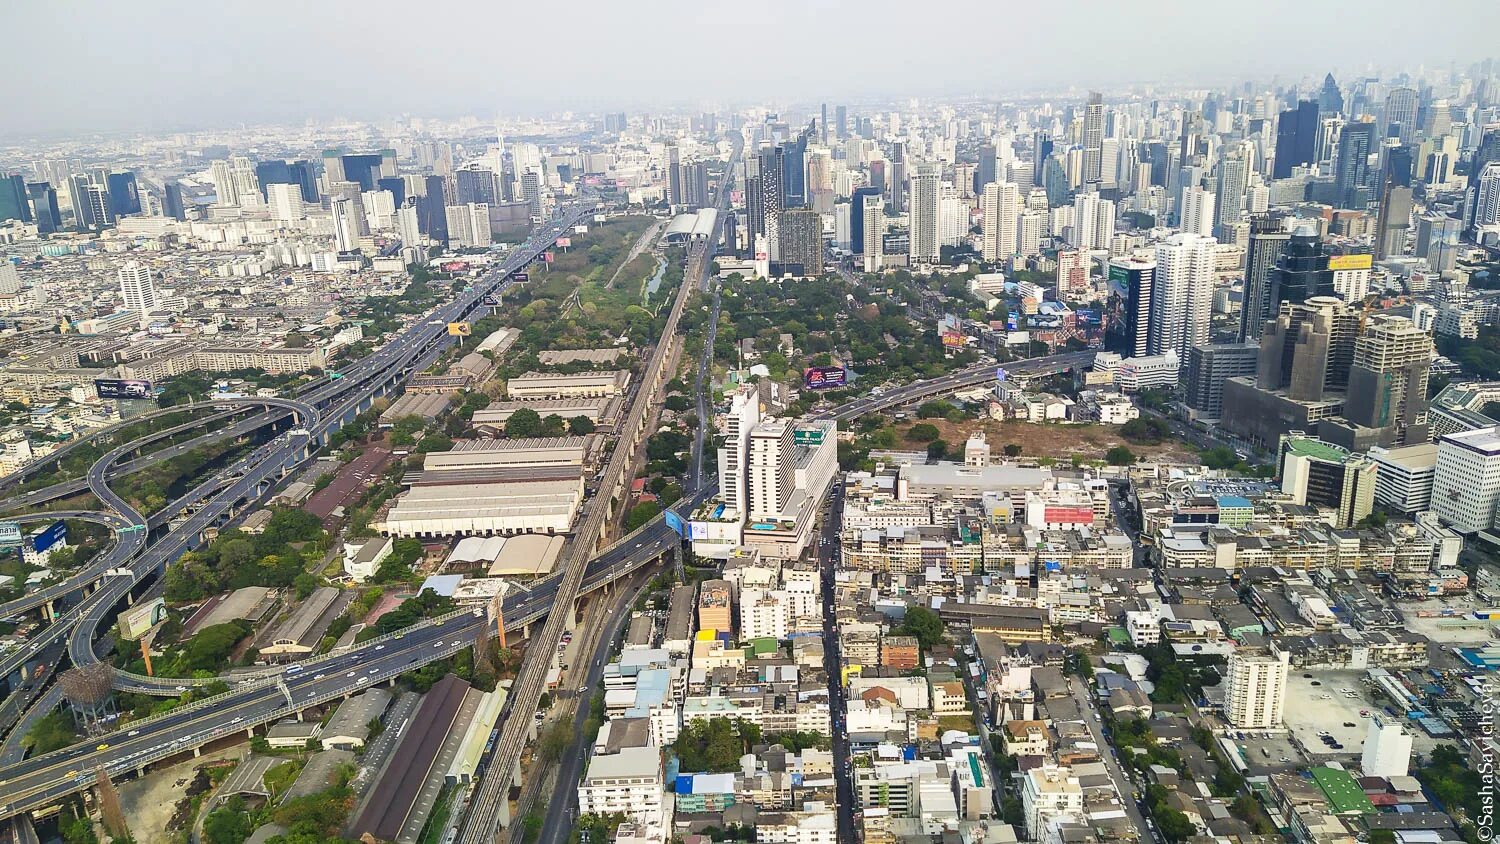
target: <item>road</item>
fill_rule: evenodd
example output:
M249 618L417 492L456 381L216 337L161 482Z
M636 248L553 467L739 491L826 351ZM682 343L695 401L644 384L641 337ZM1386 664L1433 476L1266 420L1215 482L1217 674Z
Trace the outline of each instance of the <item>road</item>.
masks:
M965 388L994 383L998 369L1004 369L1008 374L1029 376L1054 374L1090 365L1096 353L1092 351L1063 353L997 364L989 363L971 367L931 379L919 381L893 388L878 395L872 394L828 412L817 414L814 418L831 418L842 421L855 419L867 413L882 411Z
M644 424L652 415L666 381L679 321L693 288L707 269L722 226L728 197L727 181L715 199L720 212L707 243L696 244L690 253L685 277L649 362L643 370L640 387L620 427L617 443L603 474L595 506L588 508L561 560L562 576L553 599L553 608L539 634L529 642L525 659L506 702L506 709L518 717L502 715L503 729L471 804L459 839L466 844L489 844L497 838L512 779L530 732L529 716L538 705L552 653L570 619L594 546L604 526L609 510L601 502L625 487L628 471L645 439ZM731 172L743 146L737 143L729 161Z
M1087 684L1078 677L1069 677L1069 686L1081 712L1118 794L1124 810L1137 830L1141 841L1151 841L1155 838L1152 830L1148 827L1133 795L1134 785L1122 769L1112 744L1106 740L1103 725L1088 691Z
M823 640L826 672L828 676L830 716L833 721L831 748L835 769L838 812L838 841L853 842L858 840L854 818L855 801L848 734L844 720L847 713L846 689L843 682L842 663L837 626L835 590L835 575L839 560L839 533L842 519L843 497L841 484L836 480L830 507L825 516L820 536L818 553L821 564L821 584L824 609Z

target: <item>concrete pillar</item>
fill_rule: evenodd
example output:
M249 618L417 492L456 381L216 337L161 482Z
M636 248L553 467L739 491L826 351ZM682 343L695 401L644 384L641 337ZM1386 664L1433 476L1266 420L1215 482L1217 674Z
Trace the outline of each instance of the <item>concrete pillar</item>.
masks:
M43 614L46 621L50 623L56 620L54 601L48 600L43 606Z
M247 739L251 739L255 738L254 727L246 728Z
M528 743L537 741L539 736L539 732L536 719L532 718L528 727L527 740Z
M499 828L509 828L511 822L511 818L508 794L502 796L497 802L496 815Z
M133 606L136 599L133 590L128 590L125 596L127 604L127 606Z
M202 752L200 746L194 746L192 749L192 753L194 758L200 757Z

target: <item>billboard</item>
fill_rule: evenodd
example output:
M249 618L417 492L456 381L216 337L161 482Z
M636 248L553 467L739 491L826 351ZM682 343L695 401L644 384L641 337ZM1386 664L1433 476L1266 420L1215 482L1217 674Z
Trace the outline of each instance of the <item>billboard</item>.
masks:
M555 257L554 253L551 251L546 251L541 254L541 257L544 263L550 264L554 261Z
M847 382L847 372L843 366L822 366L820 367L809 367L804 372L804 386L808 389L824 389L844 386Z
M951 332L944 332L941 336L941 341L944 346L950 348L958 348L965 346L965 339L963 333Z
M62 521L56 521L46 528L38 531L31 536L32 549L38 553L43 553L58 544L66 542L67 533L66 524Z
M449 261L440 265L441 270L445 272L460 272L467 271L470 267L468 263L463 261Z
M559 237L556 241L556 246L563 248L567 248L571 247L571 237Z
M820 445L824 442L826 434L825 428L817 427L809 427L807 428L795 428L793 432L794 436L794 444L813 446Z
M0 522L0 548L13 548L18 547L22 544L23 540L21 529L18 523L11 521Z
M159 597L135 607L120 615L119 623L121 635L128 640L138 640L158 624L166 619L167 613L163 598Z
M996 373L996 380L1003 382L1008 380L1008 371L1004 368L997 368Z
M664 512L664 520L668 527L678 534L680 538L686 536L686 527L681 518L676 512L669 509Z
M1340 255L1330 257L1328 266L1329 270L1348 270L1371 269L1373 261L1373 256L1369 254L1357 254L1353 255Z
M707 523L701 522L690 522L690 538L694 540L707 540L709 535Z
M471 323L464 321L462 322L451 322L447 323L447 335L454 337L469 337L472 332Z
M151 382L146 380L120 379L95 379L95 386L98 397L102 399L151 399L153 394Z
M523 283L529 281L529 272L515 272L512 277L514 281Z

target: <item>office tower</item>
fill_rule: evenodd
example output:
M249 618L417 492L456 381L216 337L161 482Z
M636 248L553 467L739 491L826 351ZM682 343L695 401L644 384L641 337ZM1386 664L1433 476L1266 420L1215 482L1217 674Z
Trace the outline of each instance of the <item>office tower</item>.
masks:
M118 270L118 279L125 309L142 313L148 313L156 309L158 305L157 295L149 268L137 261L128 261Z
M397 212L395 218L395 227L401 239L403 246L413 246L421 242L421 235L418 208L416 198L412 196Z
M744 201L746 216L746 241L749 253L753 254L756 236L765 234L764 221L764 205L763 184L760 172L761 157L757 154L746 158L743 163L744 167Z
M985 144L980 146L974 176L973 191L981 197L986 186L997 181L997 148L992 144Z
M1451 273L1455 270L1463 221L1438 213L1429 213L1417 217L1417 232L1414 256L1425 260L1431 270L1444 274Z
M1003 260L1014 254L1017 248L1017 237L1016 226L1020 204L1020 195L1017 186L1008 182L986 184L981 201L983 218L982 225L982 256L986 262L995 263Z
M1282 492L1290 497L1293 504L1331 509L1335 511L1333 526L1342 529L1351 528L1370 514L1373 509L1377 472L1376 464L1362 455L1354 455L1347 449L1311 436L1295 434L1280 438L1277 468Z
M1154 276L1152 296L1152 321L1148 353L1155 355L1174 350L1179 359L1184 359L1190 347L1208 343L1214 290L1215 239L1188 233L1178 233L1157 244L1155 252L1156 271Z
M362 216L353 199L346 197L333 198L331 205L334 237L336 249L339 253L347 253L356 250L360 234L358 217Z
M111 211L116 218L141 212L141 206L135 173L128 171L110 172L105 180L109 194Z
M742 524L749 507L749 494L747 488L747 457L751 432L762 420L758 389L748 385L740 388L732 394L729 411L725 418L725 442L718 450L719 494L728 514L733 514Z
M755 426L750 432L746 456L748 518L752 521L777 519L786 513L795 485L794 433L791 425L783 420L769 419Z
M829 145L829 126L828 107L826 102L821 104L819 124L820 136L820 141L823 146Z
M1399 137L1403 143L1409 143L1413 140L1417 128L1416 119L1418 104L1418 95L1415 89L1403 86L1391 88L1385 102L1385 114L1386 136L1391 137Z
M24 178L21 174L0 174L0 220L18 220L24 222L32 222L32 215Z
M922 162L912 176L909 254L913 262L936 261L940 259L940 212L939 201L941 182L941 171L938 164L931 162Z
M1359 315L1338 299L1330 296L1315 296L1304 302L1282 302L1274 320L1268 322L1262 338L1256 378L1256 386L1263 391L1284 391L1289 399L1301 402L1321 402L1331 393L1341 393L1347 388L1359 327Z
M21 288L20 277L16 266L8 260L0 260L0 296L13 296L19 293Z
M1439 437L1431 500L1432 511L1447 525L1462 533L1471 533L1490 530L1495 524L1496 507L1500 502L1500 425L1453 433Z
M625 131L627 124L626 114L622 112L612 112L604 114L604 131L607 133L619 134Z
M391 195L395 207L398 208L404 205L406 200L408 177L383 177L377 180L377 191L384 191Z
M230 174L233 183L238 205L250 208L254 208L264 204L260 186L256 176L254 162L243 156L231 157L229 162Z
M680 167L680 151L677 143L668 143L665 150L666 192L669 205L674 206L680 206L684 204Z
M1254 376L1258 365L1259 344L1250 342L1212 344L1191 347L1186 358L1186 391L1185 400L1194 420L1218 420L1222 416L1224 385L1229 378Z
M299 159L288 164L288 170L292 182L298 185L302 194L302 198L305 203L316 203L320 201L316 170L312 163L304 159Z
M1277 309L1281 303L1305 301L1313 297L1334 295L1333 275L1329 267L1329 254L1322 244L1314 224L1302 222L1287 240L1271 277L1270 308Z
M868 181L869 185L880 190L884 199L887 189L886 161L882 159L878 159L870 161L868 166L869 172L869 177Z
M1045 224L1045 214L1037 211L1026 211L1019 215L1017 223L1017 254L1026 258L1038 255L1041 251L1041 239Z
M27 183L26 190L29 199L34 219L40 235L52 234L61 230L61 215L56 192L49 183L45 182Z
M186 206L182 194L181 183L174 181L164 184L163 206L165 215L179 221L186 221Z
M1032 171L1035 185L1040 187L1044 184L1043 179L1046 162L1050 159L1053 149L1053 141L1047 132L1039 130L1033 133L1032 144Z
M92 217L88 202L88 194L89 182L87 176L80 174L74 174L67 177L65 184L69 205L74 217L74 228L80 231L85 231L95 228L96 224Z
M782 267L797 268L803 276L816 276L821 274L823 267L822 215L810 210L794 209L783 213L781 229L782 242L780 251Z
M492 244L492 236L489 220L489 206L482 203L470 203L461 205L449 206L445 208L446 225L450 246L456 248L485 248Z
M1413 744L1412 735L1400 723L1381 714L1376 714L1370 718L1361 759L1361 772L1367 777L1391 778L1408 776Z
M274 218L281 222L290 222L302 219L306 216L300 186L289 183L270 183L266 185L268 204Z
M1428 440L1428 410L1427 389L1433 345L1431 336L1405 317L1377 314L1370 317L1354 345L1353 364L1349 371L1348 392L1343 415L1350 425L1377 431L1371 435L1386 447L1411 445Z
M838 105L835 111L835 120L838 140L843 140L848 137L847 126L847 107L843 105Z
M1331 73L1326 76L1320 91L1318 104L1320 112L1331 115L1342 113L1344 102L1343 96Z
M476 203L497 204L501 201L498 179L493 171L476 165L455 171L456 204Z
M1409 186L1397 185L1387 180L1377 217L1374 258L1378 261L1404 254L1406 237L1411 228L1410 221L1415 207L1413 189Z
M356 229L356 236L362 236L370 233L368 227L363 201L362 192L358 183L349 181L327 182L327 188L331 208L333 201L340 198L349 200L351 204L350 213L353 218Z
M782 181L782 209L807 205L806 175L806 160L807 146L813 127L811 123L781 147Z
M1217 206L1214 232L1223 240L1228 241L1224 234L1232 224L1239 221L1243 209L1245 192L1248 186L1249 174L1246 161L1238 153L1226 157L1219 162L1214 202Z
M851 195L851 205L849 219L850 231L849 248L852 253L863 254L864 237L863 233L865 198L872 196L879 200L882 192L877 188L865 186L854 189Z
M1309 167L1316 163L1317 142L1320 129L1318 105L1316 101L1301 100L1296 108L1283 111L1278 116L1272 178L1279 179L1291 177L1294 167Z
M1226 719L1236 729L1277 729L1282 723L1290 654L1286 650L1274 655L1262 650L1243 647L1236 649L1229 657L1225 683L1226 690L1225 703Z
M1203 236L1209 236L1214 232L1216 195L1194 184L1183 191L1180 219L1180 227L1183 232Z
M448 241L448 232L446 222L446 214L447 198L444 184L446 179L440 175L431 175L424 178L424 192L418 202L419 230L436 241Z
M1101 93L1091 91L1085 109L1083 136L1083 167L1082 180L1084 184L1099 184L1102 180L1103 105Z
M898 143L893 146L892 155L889 165L889 178L886 185L887 195L893 212L899 215L907 212L907 189L908 175L905 143Z
M1374 123L1367 121L1346 124L1340 133L1335 164L1335 196L1341 208L1364 209L1369 202L1368 167L1368 156L1375 148Z
M1108 248L1115 226L1115 207L1113 201L1102 199L1096 192L1078 193L1074 198L1074 220L1070 244L1084 252Z
M868 272L879 272L883 266L883 241L885 229L883 198L878 194L865 195L862 210L862 238L861 252L864 257L864 269Z
M528 169L520 176L521 194L521 199L528 204L530 216L538 219L543 216L541 178L540 172L533 169Z
M780 216L785 207L785 196L783 184L783 153L781 148L767 145L761 148L759 155L761 226L759 232L765 235L772 262L779 261L780 229Z
M1500 222L1500 161L1488 162L1479 175L1475 201L1472 212L1471 227L1494 225Z
M263 196L269 203L269 186L273 184L291 184L295 182L290 166L285 159L273 159L256 163L254 169L256 178Z
M91 184L87 186L84 197L86 208L86 215L94 228L102 228L115 223L115 217L107 188L103 184Z
M322 154L326 182L354 182L358 184L361 192L375 189L378 178L398 175L394 148L361 153L347 153L341 150L325 150Z
M1112 309L1116 316L1111 327L1117 339L1111 344L1122 357L1141 357L1152 353L1150 342L1153 331L1153 298L1157 265L1155 260L1141 256L1128 256L1110 260L1109 277L1112 301L1117 303ZM1063 252L1059 252L1059 266L1061 267Z
M1281 218L1269 215L1258 215L1251 218L1249 240L1246 251L1246 262L1244 292L1242 302L1240 340L1257 340L1261 337L1265 322L1276 314L1277 304L1274 298L1274 286L1272 277L1291 237L1290 233L1283 230Z
M215 160L210 166L210 179L213 184L217 204L223 206L236 206L240 205L235 176L229 162L224 160Z

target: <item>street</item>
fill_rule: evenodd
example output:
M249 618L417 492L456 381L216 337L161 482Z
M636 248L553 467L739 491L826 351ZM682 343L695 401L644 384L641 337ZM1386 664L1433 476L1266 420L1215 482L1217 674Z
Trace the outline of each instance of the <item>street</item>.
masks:
M1122 769L1112 745L1105 739L1103 725L1089 693L1086 682L1076 677L1068 677L1069 686L1093 738L1099 749L1101 758L1120 797L1124 810L1137 830L1142 841L1155 840L1154 831L1147 824L1134 797L1134 785Z
M838 565L838 536L843 506L842 488L836 481L820 534L818 554L821 562L821 583L824 608L823 639L826 671L828 675L830 716L832 724L831 749L835 766L838 813L838 840L842 842L859 841L854 822L855 805L847 728L845 723L846 705L834 599L835 587L834 573Z

